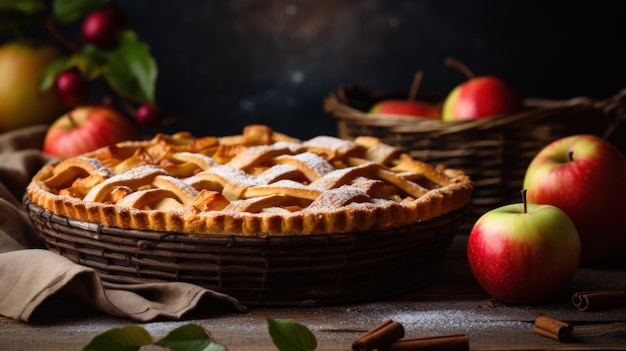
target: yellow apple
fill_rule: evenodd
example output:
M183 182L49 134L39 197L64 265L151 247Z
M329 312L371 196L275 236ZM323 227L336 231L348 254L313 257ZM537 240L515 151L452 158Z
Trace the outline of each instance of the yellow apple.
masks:
M51 90L44 92L39 90L40 76L47 65L59 57L62 53L54 47L47 45L32 45L17 41L13 41L0 46L0 133L15 129L37 124L49 124L61 115L66 110Z

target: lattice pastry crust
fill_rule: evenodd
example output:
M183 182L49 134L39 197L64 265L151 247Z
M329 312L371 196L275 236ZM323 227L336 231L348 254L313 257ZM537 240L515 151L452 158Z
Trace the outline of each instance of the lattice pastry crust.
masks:
M27 188L27 194L33 202L54 213L83 221L124 228L180 232L195 235L235 234L244 235L288 235L366 231L406 225L428 220L464 207L469 203L473 185L462 171L433 166L412 158L397 148L384 144L374 137L360 137L350 141L322 135L305 141L294 139L262 125L245 126L242 135L198 138L186 132L169 135L160 134L148 141L129 141L46 165L35 175Z

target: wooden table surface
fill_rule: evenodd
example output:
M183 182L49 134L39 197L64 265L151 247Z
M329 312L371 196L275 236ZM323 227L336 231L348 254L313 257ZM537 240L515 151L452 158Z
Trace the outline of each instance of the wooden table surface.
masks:
M476 283L468 267L465 252L467 235L458 234L447 253L442 270L430 285L417 291L388 300L340 306L284 308L254 308L244 313L228 313L216 316L191 316L182 321L163 320L141 324L156 339L165 335L176 327L189 323L198 323L208 330L215 339L232 350L276 350L268 333L266 317L282 320L291 320L303 324L313 332L318 342L318 350L351 350L352 342L367 330L390 318L403 324L407 338L415 338L456 334L468 334L471 350L626 350L626 306L597 311L578 311L571 303L572 292L600 289L626 289L626 264L621 261L603 268L580 268L567 291L550 303L537 306L505 306L497 303L492 305L489 298ZM38 324L27 324L0 317L0 350L79 350L96 335L108 329L137 323L132 321L110 317L86 310L84 314L72 315L52 323ZM574 341L560 342L532 333L532 327L539 314L574 324Z

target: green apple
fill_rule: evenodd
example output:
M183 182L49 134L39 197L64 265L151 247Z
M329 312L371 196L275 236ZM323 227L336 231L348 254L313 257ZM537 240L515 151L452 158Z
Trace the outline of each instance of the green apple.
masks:
M42 92L39 87L41 74L48 64L60 57L61 52L51 45L33 45L17 41L4 44L0 48L0 132L2 132L37 124L50 124L64 112L65 108L57 98L53 90Z

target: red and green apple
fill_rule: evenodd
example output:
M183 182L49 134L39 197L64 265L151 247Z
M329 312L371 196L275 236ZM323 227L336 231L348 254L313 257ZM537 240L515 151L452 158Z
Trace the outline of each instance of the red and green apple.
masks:
M494 76L482 76L471 78L455 87L448 95L443 103L442 120L447 121L470 120L520 112L524 109L523 101L518 93L508 84L503 80Z
M626 253L626 159L620 151L607 141L597 136L582 134L561 138L545 146L534 158L527 169L524 180L524 187L528 189L528 201L537 204L551 204L566 212L576 225L580 236L582 251L581 263L586 264L596 263L613 258L617 255Z
M570 282L578 267L581 250L578 232L573 222L566 213L552 205L526 204L525 199L522 203L510 204L488 211L477 220L470 233L467 246L467 258L473 275L486 292L502 303L514 305L528 305L545 303L560 293Z
M56 120L50 127L44 139L43 151L50 155L62 158L71 157L122 141L140 139L140 134L136 125L126 116L111 107L99 106L80 106L68 112Z
M441 108L438 106L430 103L414 100L390 99L382 100L374 105L368 112L381 115L389 115L411 117L421 117L433 119L441 119Z

